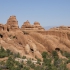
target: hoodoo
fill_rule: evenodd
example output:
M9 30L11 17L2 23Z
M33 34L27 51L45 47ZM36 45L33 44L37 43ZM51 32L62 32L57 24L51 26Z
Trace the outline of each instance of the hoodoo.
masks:
M40 24L39 22L34 22L34 27L37 28L39 29L37 30L42 30L40 31L45 30Z
M40 31L45 30L40 24L39 22L34 22L34 26L33 24L32 26L28 20L25 22L24 22L21 28L23 31Z
M16 18L16 16L10 16L8 20L7 19L7 23L8 29L18 29L18 22Z
M26 23L25 21L23 25L26 26L30 26L30 23L27 19Z

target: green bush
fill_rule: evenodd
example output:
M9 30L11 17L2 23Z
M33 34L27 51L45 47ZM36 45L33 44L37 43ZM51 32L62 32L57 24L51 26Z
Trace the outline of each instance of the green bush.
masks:
M52 56L55 57L53 58L58 57L58 55L56 51L52 51Z
M22 59L26 59L26 56L23 56Z
M48 53L47 52L43 52L42 55L43 58L47 58L46 57Z
M3 58L7 56L7 53L3 48L2 46L0 49L0 58Z

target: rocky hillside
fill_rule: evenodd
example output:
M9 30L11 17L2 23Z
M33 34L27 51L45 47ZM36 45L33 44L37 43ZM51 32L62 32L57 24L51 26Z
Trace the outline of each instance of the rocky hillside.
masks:
M7 19L7 23L3 25L4 24L0 24L0 46L2 46L5 50L8 49L15 53L18 53L22 56L26 56L28 58L38 58L42 59L42 57L41 53L45 51L47 52L51 52L50 53L54 50L60 50L70 52L70 27L64 27L64 26L56 28L53 28L47 31L41 26L39 22L34 22L34 23L32 26L28 20L22 24L24 25L21 26L21 28L19 28L17 18L16 20L16 16L10 16L8 20Z

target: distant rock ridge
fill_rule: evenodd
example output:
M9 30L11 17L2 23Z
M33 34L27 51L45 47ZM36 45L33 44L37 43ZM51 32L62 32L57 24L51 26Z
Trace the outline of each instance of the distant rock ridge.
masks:
M49 29L51 30L70 30L70 26L58 26L60 27L55 27Z

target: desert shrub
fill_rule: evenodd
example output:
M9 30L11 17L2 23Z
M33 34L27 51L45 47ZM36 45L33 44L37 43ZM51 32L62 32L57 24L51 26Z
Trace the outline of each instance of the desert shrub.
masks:
M3 58L7 56L7 52L5 51L3 47L1 47L0 50L0 58Z
M13 51L12 53L9 49L6 50L7 56L13 55Z
M56 51L52 51L52 56L55 57L53 58L58 57L58 55Z
M30 68L26 66L24 66L22 70L30 70Z
M41 60L39 59L37 59L37 64L41 65Z
M47 52L43 52L42 55L43 58L47 58L46 57L48 53Z
M68 59L67 62L67 64L70 63L70 59Z
M68 58L70 57L70 53L66 52L64 52L64 56Z
M30 66L33 70L35 68L35 64L33 63L31 63Z
M22 59L26 59L26 56L23 56Z
M15 53L13 54L14 58L20 58L20 54L19 53Z
M32 63L32 61L30 59L27 61L27 65L33 64Z

